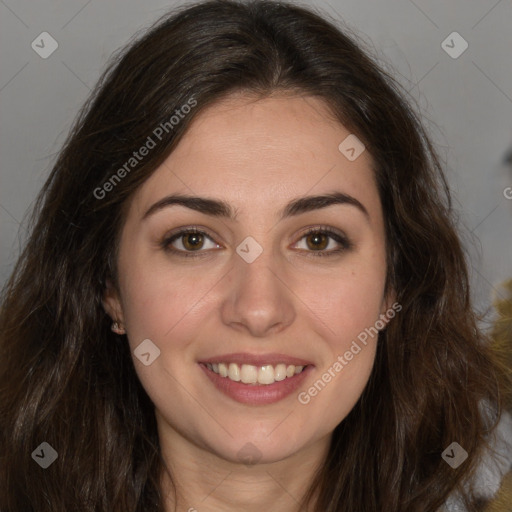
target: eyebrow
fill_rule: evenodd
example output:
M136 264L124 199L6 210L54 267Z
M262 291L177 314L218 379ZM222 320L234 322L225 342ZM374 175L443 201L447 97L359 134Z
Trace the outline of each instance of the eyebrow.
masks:
M211 216L225 218L235 221L237 217L237 210L233 209L227 202L220 200L181 194L173 194L163 198L155 203L147 210L143 216L143 220L163 209L175 205L179 205L199 212ZM300 197L289 202L280 213L280 220L312 211L325 208L334 205L347 205L354 206L363 213L369 221L370 215L362 203L352 196L341 192L333 192L328 194L311 196Z

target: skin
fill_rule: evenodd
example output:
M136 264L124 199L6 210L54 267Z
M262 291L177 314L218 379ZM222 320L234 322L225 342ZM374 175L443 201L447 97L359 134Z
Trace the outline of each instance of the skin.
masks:
M239 94L208 107L194 121L174 151L134 195L122 232L118 261L119 289L110 286L104 295L105 310L125 327L131 351L149 337L162 353L149 367L134 358L137 375L155 405L162 452L178 491L177 511L299 511L299 502L326 455L333 430L346 417L359 398L369 378L374 361L377 338L369 338L368 344L306 405L300 404L295 393L274 404L253 406L239 403L218 391L199 367L198 361L233 352L263 353L278 352L309 360L315 367L300 391L307 390L348 349L357 336L391 306L392 300L384 296L386 264L383 214L373 174L371 157L366 150L352 163L337 148L350 132L330 115L321 99L280 94L258 100ZM236 219L218 218L176 204L163 208L143 219L146 210L172 192L223 200L236 209ZM337 192L348 194L362 203L368 214L349 204L333 205L279 220L281 209L294 198ZM203 238L202 256L190 259L164 250L160 243L174 229L196 225L213 239ZM341 247L334 239L316 242L303 234L307 228L326 226L342 231L353 245L349 248L322 258L314 255ZM264 250L250 265L237 254L236 247L248 236L252 236ZM238 451L250 442L257 448L260 459L257 465L247 465L239 460ZM185 251L186 235L172 242L174 249ZM173 495L168 492L167 511L176 510ZM165 474L161 481L166 492L171 488Z

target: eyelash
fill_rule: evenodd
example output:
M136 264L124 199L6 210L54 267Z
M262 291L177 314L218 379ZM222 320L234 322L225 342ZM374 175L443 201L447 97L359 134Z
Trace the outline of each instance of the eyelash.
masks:
M332 250L306 251L310 257L329 257L337 255L345 251L353 248L353 244L349 240L344 234L326 226L310 227L302 234L298 241L299 241L311 234L324 234L338 243L342 247ZM180 230L166 237L161 241L160 245L163 250L174 254L181 257L202 257L206 251L199 250L197 251L184 251L180 249L176 249L171 246L172 242L187 234L198 234L202 235L216 243L206 232L195 226L191 226Z

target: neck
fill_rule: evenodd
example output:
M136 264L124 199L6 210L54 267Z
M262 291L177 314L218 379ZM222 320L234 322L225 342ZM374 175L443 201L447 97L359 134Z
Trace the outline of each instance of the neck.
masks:
M330 435L283 460L251 465L226 460L208 450L187 442L172 443L172 439L161 440L162 452L167 468L162 475L162 487L165 498L165 512L240 512L258 512L272 510L283 512L304 512L302 501L313 480L314 476L325 460L330 443ZM306 512L313 512L316 493Z

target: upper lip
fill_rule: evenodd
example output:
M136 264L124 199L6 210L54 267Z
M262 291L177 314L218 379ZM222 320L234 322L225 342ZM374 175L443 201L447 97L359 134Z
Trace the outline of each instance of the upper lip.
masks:
M245 364L255 366L272 365L274 366L280 363L288 365L303 366L311 365L312 363L303 359L283 354L276 353L260 354L238 353L232 353L213 357L199 361L204 364L209 363L213 364L226 363L235 363L239 365Z

